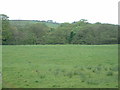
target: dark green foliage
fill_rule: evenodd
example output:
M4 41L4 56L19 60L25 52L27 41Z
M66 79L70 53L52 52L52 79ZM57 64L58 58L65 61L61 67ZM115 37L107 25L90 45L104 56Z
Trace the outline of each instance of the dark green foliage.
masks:
M41 79L45 78L45 75L41 75L40 77Z
M35 81L37 83L40 81Z
M71 72L69 72L65 75L68 76L70 78L74 77L73 76L73 73Z
M5 15L2 15L3 25L2 23L3 29L3 39L2 37L3 44L23 45L27 44L31 45L32 44L86 44L90 45L103 44L116 44L119 42L118 31L118 25L108 24L97 23L93 24L87 22L87 20L83 19L79 20L81 21L70 23L60 23L62 24L54 23L54 22L50 20L46 22L47 21L24 21L26 20L20 21L12 21L7 19L9 18Z
M107 72L107 76L112 76L113 74L113 72L109 72L111 71Z
M69 44L71 44L71 42L75 34L72 30L69 37Z
M0 15L2 22L2 44L10 44L10 40L12 39L12 32L11 32L8 18L10 18L6 15L2 14Z

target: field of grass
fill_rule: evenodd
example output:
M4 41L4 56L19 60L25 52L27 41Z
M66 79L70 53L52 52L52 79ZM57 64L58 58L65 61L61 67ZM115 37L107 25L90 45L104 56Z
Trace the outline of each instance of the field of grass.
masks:
M118 46L116 45L13 45L14 46L10 45L6 46L3 46L3 75L3 88L32 88L117 88L118 86Z
M0 44L0 90L2 87L2 46Z
M15 25L21 27L32 24L39 23L43 23L47 25L48 27L52 28L56 28L60 25L56 23L57 24L53 23L47 22L42 22L38 21L40 22L36 21L28 20L29 21L25 20L27 21L22 20L24 21L19 20L13 21L11 20L9 21L11 25Z

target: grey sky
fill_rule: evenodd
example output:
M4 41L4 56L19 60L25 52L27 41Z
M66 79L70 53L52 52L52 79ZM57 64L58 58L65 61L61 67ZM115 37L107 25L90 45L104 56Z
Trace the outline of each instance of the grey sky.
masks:
M118 22L118 1L120 0L1 0L0 11L1 15L3 13L9 16L11 20L12 19L16 19L39 20L51 20L59 22L70 22L77 21L81 19L86 19L90 22L93 23L97 22L108 23L117 24Z

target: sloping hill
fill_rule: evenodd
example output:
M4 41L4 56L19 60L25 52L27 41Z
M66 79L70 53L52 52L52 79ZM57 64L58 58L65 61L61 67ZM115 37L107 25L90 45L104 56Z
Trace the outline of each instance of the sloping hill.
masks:
M43 23L47 25L48 27L53 28L57 28L60 24L61 23L51 22L44 21L34 20L9 20L10 24L17 26L21 26L22 27L30 24L39 23Z

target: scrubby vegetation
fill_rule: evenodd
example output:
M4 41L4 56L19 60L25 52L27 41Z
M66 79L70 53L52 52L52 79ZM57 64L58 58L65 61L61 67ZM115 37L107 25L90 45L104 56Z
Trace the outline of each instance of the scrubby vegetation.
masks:
M26 45L35 44L33 45L40 44L85 44L89 45L104 44L117 44L118 42L118 25L108 24L106 24L98 22L93 24L88 22L88 21L84 19L80 19L82 20L71 23L58 23L54 22L51 20L46 21L28 20L8 20L8 18L6 15L2 15L3 23L3 36L2 40L4 42L1 44L6 45Z

